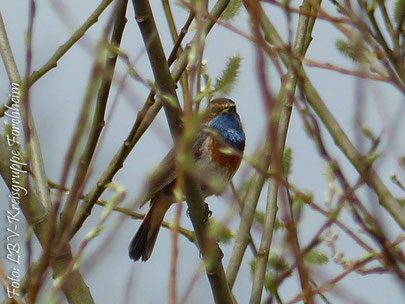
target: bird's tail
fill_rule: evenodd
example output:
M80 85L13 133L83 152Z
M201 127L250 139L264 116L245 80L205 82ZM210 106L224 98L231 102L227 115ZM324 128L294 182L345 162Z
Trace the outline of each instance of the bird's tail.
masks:
M162 222L167 211L171 204L167 199L162 196L163 195L157 194L151 201L151 206L149 210L145 216L141 225L137 232L133 238L129 246L129 257L135 261L142 259L142 261L147 261L150 257L152 253L160 228Z

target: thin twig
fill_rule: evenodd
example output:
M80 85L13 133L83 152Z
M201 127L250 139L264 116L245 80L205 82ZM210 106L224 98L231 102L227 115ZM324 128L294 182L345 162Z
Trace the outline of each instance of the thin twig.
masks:
M40 194L38 198L33 190L29 194L29 202L22 201L21 206L29 223L33 223L35 232L43 247L47 249L48 243L48 229L50 220L47 216L49 211L45 207L51 206L49 192L47 185L43 183L43 178L46 182L46 177L43 164L38 137L36 132L33 118L28 105L20 107L22 117L25 122L24 126L30 129L24 131L30 134L30 158L33 165L33 171L36 183L36 188ZM87 303L94 303L90 292L79 271L77 269L68 274L71 283L62 285L63 290L67 298L70 303L78 303L83 300ZM20 78L8 41L1 15L0 16L0 51L5 65L15 65L7 70L15 73L10 75L10 81L20 82ZM51 260L55 278L60 276L70 262L71 254L69 246L65 246L63 251L64 255L63 258ZM31 19L33 20L34 3L32 1L31 6ZM4 143L4 148L9 146ZM28 183L25 184L28 191ZM11 182L5 179L6 183ZM7 185L11 188L11 183ZM41 206L44 204L45 208Z
M382 252L377 252L364 258L357 261L353 262L341 273L325 283L321 286L313 290L314 294L319 294L319 293L328 291L331 287L335 286L335 284L339 282L345 277L351 273L351 272L356 271L360 268L376 259L384 259L384 251L380 251ZM287 304L291 304L299 302L303 299L303 294L301 293L297 295L291 300L285 303ZM392 247L397 246L400 242L396 241L390 245Z
M241 218L237 235L230 260L226 270L226 274L229 286L232 289L239 271L243 257L250 240L250 233L259 199L266 177L258 171L256 171L253 176L248 189L245 201L241 214ZM268 169L270 161L271 141L268 136L266 142L263 148L263 157L258 158L262 161L257 165L265 171Z
M351 142L348 137L332 114L328 109L310 80L304 70L302 69L299 76L301 80L298 84L305 94L310 105L320 118L337 145L353 165L363 179L378 195L380 204L386 208L398 224L405 230L405 213L403 209L385 185L375 170L371 166L367 164L366 160L354 146ZM268 18L263 14L261 19L262 23L262 28L265 34L265 38L271 43L282 48L285 44ZM280 53L280 56L286 66L290 63L290 59L286 54Z
M174 17L172 13L170 2L167 0L162 0L163 6L167 21L168 21L169 27L173 42L176 44L182 41L182 39L179 39L179 35L184 35L186 34L191 23L194 18L194 13L190 12L188 19L185 25L181 30L180 33L177 33L177 30ZM183 95L184 97L188 96L188 90L189 92L188 83L188 73L186 69L180 79L181 86L183 91ZM168 61L170 66L170 58L173 54L177 58L183 52L183 48L179 44L179 48L173 47L173 49L178 49L177 53L172 53L169 57Z
M278 172L279 175L270 180L268 191L266 212L263 227L263 232L254 274L252 292L250 300L250 304L260 303L269 253L272 240L273 232L277 209L277 200L280 184L280 178L283 174L282 159L294 97L294 94L302 64L302 62L296 59L291 59L288 65L288 71L283 83L280 95L280 102L281 108L278 123L276 146L272 149L275 153L272 157L270 167L270 171ZM312 7L316 8L320 6L321 1L315 1L314 3L304 0L303 4L300 8L300 13L293 50L293 54L303 57L310 41L307 36L311 36L312 26L308 27L310 17L316 19L316 15L309 17L306 12L310 11ZM306 303L312 303L312 299L308 280L308 276L301 260L297 260L298 268L300 274L301 282Z
M135 145L150 125L160 110L162 106L160 99L154 100L154 92L152 89L143 108L138 114L137 118L129 134L116 154L95 185L86 197L86 199L80 207L74 220L72 233L75 233L82 225L85 220L90 214L92 208L97 200L105 190L108 183L111 182L116 173L121 169L126 158L132 150ZM187 65L190 48L186 47L184 51L180 56L176 62L176 64L172 71L172 79L177 82ZM212 9L210 15L218 17L222 12L230 0L219 0ZM207 36L215 23L212 19L206 19L204 25L204 32ZM183 39L185 37L180 34L179 39ZM177 50L173 50L173 54L177 52ZM177 48L180 45L176 43Z
M101 82L98 90L97 99L94 111L92 123L86 144L81 156L73 181L72 185L61 215L60 230L64 232L63 237L59 237L63 243L65 237L72 236L70 232L72 219L75 213L80 196L87 177L90 166L92 160L103 128L105 124L104 117L107 103L118 55L109 49L104 66L100 74L99 65L96 61L93 75L98 79L95 73L99 73L101 77ZM114 26L111 37L111 44L115 47L119 47L125 27L126 21L125 17L126 13L128 0L119 0L116 5L114 13L115 17ZM64 186L66 181L68 169L67 165L71 164L71 160L77 147L73 142L70 146L70 153L67 154L67 158L65 162L64 174L60 184ZM84 107L92 108L87 105L92 98L85 99ZM87 115L87 109L83 107L83 121ZM83 134L82 130L79 126L77 134ZM111 27L106 26L105 36ZM59 192L58 198L59 202L63 192ZM93 84L98 85L97 80ZM73 139L77 143L80 141ZM90 92L89 97L93 95ZM92 84L90 87L95 88ZM100 53L102 49L100 45Z
M113 0L103 0L86 21L75 32L64 44L60 46L47 62L38 70L33 72L30 77L29 82L29 87L31 86L45 74L50 70L56 67L58 62L63 55L82 37L91 26L97 22L99 17L109 5ZM10 106L12 100L7 100L0 108L0 117L4 117L4 113L7 109L6 105Z

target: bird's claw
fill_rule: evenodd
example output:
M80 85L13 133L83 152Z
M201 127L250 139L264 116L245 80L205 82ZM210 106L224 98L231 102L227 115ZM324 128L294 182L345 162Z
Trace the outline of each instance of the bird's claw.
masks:
M209 208L209 205L205 202L204 201L205 207L205 212L206 220L212 216L212 212Z
M212 216L212 212L209 208L209 205L205 202L204 201L205 209L205 218L204 222L207 222L210 217ZM186 212L187 217L191 218L190 217L190 209L188 208Z

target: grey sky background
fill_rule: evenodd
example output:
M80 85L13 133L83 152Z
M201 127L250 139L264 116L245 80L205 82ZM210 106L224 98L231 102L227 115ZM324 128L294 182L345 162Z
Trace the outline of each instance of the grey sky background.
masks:
M146 263L134 263L128 258L127 247L140 222L112 214L99 237L92 241L85 250L85 256L90 257L84 265L83 273L97 303L125 303L128 288L130 303L167 303L171 243L169 230L162 228L151 259ZM58 66L39 80L31 90L31 103L40 139L48 177L54 181L59 181L63 163L89 79L96 43L111 12L112 5L81 40L59 61ZM307 72L316 88L355 145L359 127L354 120L360 95L364 98L364 123L377 134L383 133L386 139L381 146L382 157L376 164L380 175L395 195L403 195L389 180L390 174L395 173L405 182L405 175L398 162L399 156L404 154L405 146L402 133L404 129L404 97L391 86L371 81L359 80L353 77L317 68L308 68ZM247 136L246 158L264 141L265 120L263 102L257 78L254 48L251 43L228 29L216 25L207 38L205 57L211 77L215 78L225 66L226 58L236 53L243 57L239 81L228 97L236 101ZM33 71L42 66L61 44L65 42L98 5L99 1L70 1L63 4L67 10L56 12L50 1L40 0L37 5L33 42ZM148 89L128 76L124 91L117 93L117 81L110 92L110 101L118 97L111 119L106 126L92 169L89 185L93 185L105 168L127 135L147 95ZM127 197L123 204L129 206L140 192L147 175L173 145L163 111L137 145L114 180L126 189ZM327 188L324 175L324 164L319 158L314 145L307 135L297 112L293 111L287 145L293 147L293 162L291 182L314 193L316 202L323 203ZM361 276L357 274L351 274L332 291L326 293L334 303L404 303L405 296L400 284L390 275ZM211 292L196 247L180 235L179 239L178 290L180 298L198 271L198 278L186 303L213 303ZM20 72L24 74L25 58L24 36L27 28L28 4L15 1L1 1L0 8ZM336 39L342 35L325 20L317 20L313 35L314 39L307 54L307 58L353 68L352 63L339 54L334 45ZM145 79L153 79L138 27L134 19L133 7L130 2L127 14L128 22L125 29L122 47L132 59L138 58L134 67ZM233 291L240 303L247 303L250 295L251 281L248 264L252 256L248 249ZM228 190L223 196L206 199L216 219L226 221L236 204ZM302 244L310 240L314 233L324 223L324 218L312 212L306 212L299 233ZM159 1L151 1L161 37L167 54L173 46ZM351 181L356 181L357 174L333 143L327 131L323 129L322 133L331 155L337 158ZM284 13L274 6L264 5L271 19L285 39L289 33ZM338 248L346 257L354 259L365 255L339 230ZM331 261L328 265L313 269L315 278L322 282L341 272L342 268ZM300 289L298 279L293 276L282 286L281 295L285 301L293 298ZM82 230L73 241L74 246L78 245L83 236L96 224L102 209L96 206ZM5 68L0 64L0 95L5 102L10 90ZM397 236L400 230L381 209L381 219L390 235ZM270 86L276 94L280 85L280 77L268 61ZM0 182L1 218L8 207L8 189ZM249 34L247 14L242 13L231 24ZM173 4L178 29L185 23L188 12ZM367 207L376 207L379 201L363 187L360 196L368 200ZM236 185L253 170L244 163L234 179ZM220 245L224 252L224 267L228 263L233 245ZM184 205L181 225L190 228ZM118 65L118 79L126 74L120 59ZM277 251L283 240L276 234L273 248ZM265 206L265 191L258 206L263 210ZM2 243L5 235L2 219L0 235ZM323 9L333 11L330 3L325 1ZM347 215L342 218L353 227L351 217ZM234 217L230 226L236 229L239 223ZM170 221L175 208L171 209L165 219ZM117 228L112 240L106 241L107 236ZM292 28L295 32L297 18L293 18ZM108 191L102 198L107 199L112 195ZM2 246L2 261L7 266ZM329 254L328 248L321 248ZM260 238L254 239L258 245Z

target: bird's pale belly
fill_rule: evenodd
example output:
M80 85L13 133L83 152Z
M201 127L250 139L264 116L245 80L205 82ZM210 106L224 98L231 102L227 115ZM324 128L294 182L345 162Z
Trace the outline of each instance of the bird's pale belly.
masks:
M203 146L203 150L200 158L196 160L196 174L197 178L201 184L203 195L205 197L222 193L240 165L241 158L238 154L230 153L225 148L221 148L221 144L216 140L210 137L208 137L205 144Z

